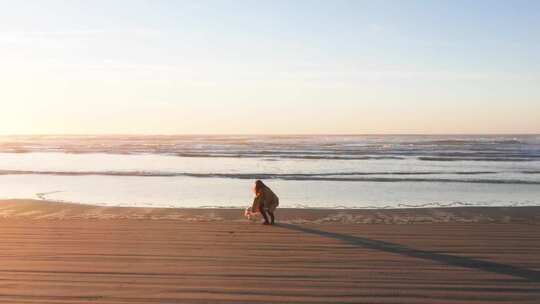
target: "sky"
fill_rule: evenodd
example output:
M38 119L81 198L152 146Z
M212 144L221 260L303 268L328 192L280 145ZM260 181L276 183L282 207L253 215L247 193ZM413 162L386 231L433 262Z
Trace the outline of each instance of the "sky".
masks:
M387 134L540 133L540 1L427 1L338 1L136 1L14 1L0 0L0 134Z

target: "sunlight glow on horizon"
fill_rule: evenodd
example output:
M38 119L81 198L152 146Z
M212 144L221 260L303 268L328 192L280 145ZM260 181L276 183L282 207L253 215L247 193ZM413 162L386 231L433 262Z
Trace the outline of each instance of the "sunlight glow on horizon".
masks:
M524 1L480 1L473 3L465 1L332 1L207 1L203 2L133 1L118 2L52 1L45 7L37 1L11 2L0 0L0 124L0 135L19 134L485 134L540 133L540 3Z

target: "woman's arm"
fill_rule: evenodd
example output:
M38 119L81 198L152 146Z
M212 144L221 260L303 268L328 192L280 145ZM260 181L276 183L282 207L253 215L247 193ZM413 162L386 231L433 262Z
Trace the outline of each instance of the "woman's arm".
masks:
M260 196L256 196L253 201L253 203L251 209L252 212L259 212L260 210L261 203L260 202Z

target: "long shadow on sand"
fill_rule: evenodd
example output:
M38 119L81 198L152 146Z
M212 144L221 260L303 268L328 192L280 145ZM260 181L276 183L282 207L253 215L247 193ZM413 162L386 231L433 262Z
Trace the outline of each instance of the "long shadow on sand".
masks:
M316 235L335 239L360 247L378 250L386 252L393 253L416 258L427 259L452 266L456 266L480 270L494 273L508 275L525 279L532 282L540 282L540 271L537 271L519 267L467 257L444 254L411 248L401 245L388 242L343 234L319 230L290 224L281 223L276 226L292 230Z

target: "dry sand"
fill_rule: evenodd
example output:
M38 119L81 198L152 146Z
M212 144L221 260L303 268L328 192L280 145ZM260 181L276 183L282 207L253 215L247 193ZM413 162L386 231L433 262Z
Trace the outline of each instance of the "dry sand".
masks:
M227 209L174 209L112 208L23 200L0 201L1 258L0 263L0 302L5 303L435 303L540 303L540 207L379 210L277 210L282 223L272 227L251 223L241 218L241 210ZM395 224L364 224L360 223L399 223Z

